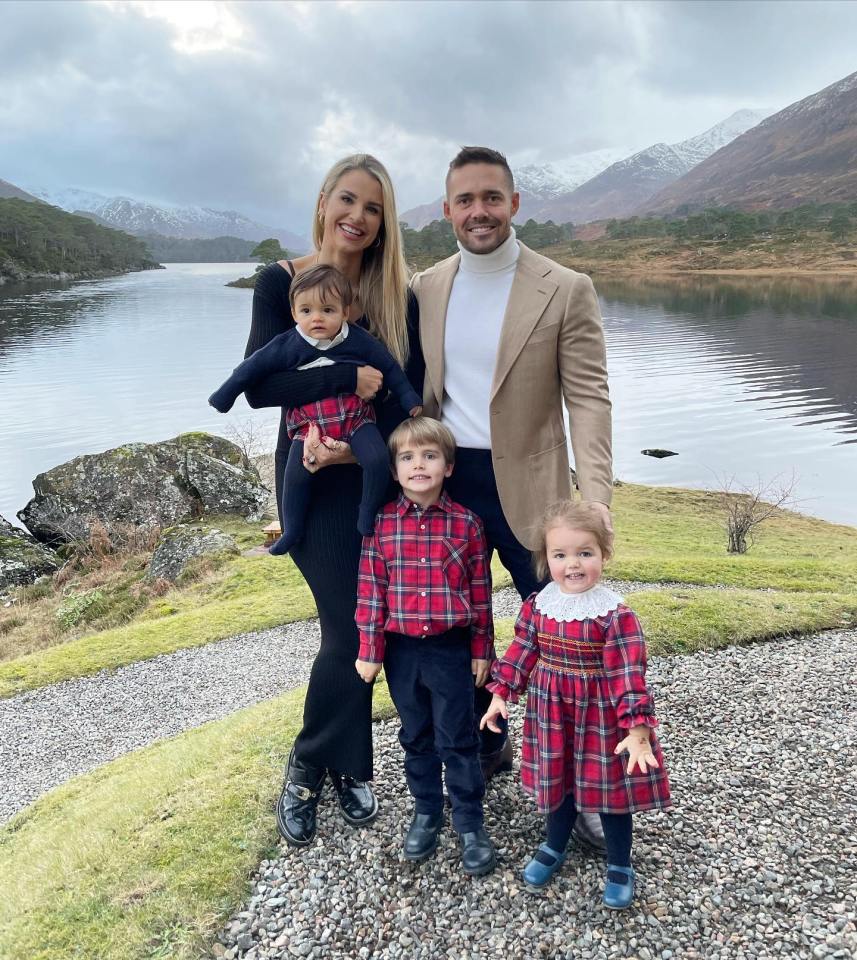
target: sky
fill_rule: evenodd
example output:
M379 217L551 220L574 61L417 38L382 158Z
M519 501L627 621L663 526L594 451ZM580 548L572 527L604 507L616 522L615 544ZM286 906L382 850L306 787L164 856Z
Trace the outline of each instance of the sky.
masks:
M447 163L461 144L482 144L501 149L514 165L548 162L604 147L635 151L658 141L677 142L699 133L741 108L780 109L857 70L857 2L530 2L393 2L206 2L103 2L7 2L0 3L0 178L22 186L75 187L154 202L235 210L268 224L305 233L324 172L339 157L358 150L373 153L387 165L396 186L400 212L440 196Z

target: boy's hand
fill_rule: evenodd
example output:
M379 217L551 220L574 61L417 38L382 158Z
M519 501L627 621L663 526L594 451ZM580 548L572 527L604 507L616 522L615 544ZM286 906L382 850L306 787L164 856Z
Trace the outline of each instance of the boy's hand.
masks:
M502 732L495 722L498 715L508 720L508 709L506 703L502 698L495 694L488 709L480 721L480 729L484 729L487 726L489 730L498 733Z
M474 676L476 687L482 687L486 682L488 678L491 661L487 659L472 658L471 663L471 671Z
M645 773L650 769L657 769L659 765L651 749L649 727L642 725L631 728L628 734L614 749L614 754L620 754L627 751L629 755L627 773L631 774L636 766L641 773Z
M382 669L382 664L358 659L355 662L355 668L362 679L367 683L372 683Z
M423 406L414 406L409 412L410 417L416 417L421 416L423 410Z

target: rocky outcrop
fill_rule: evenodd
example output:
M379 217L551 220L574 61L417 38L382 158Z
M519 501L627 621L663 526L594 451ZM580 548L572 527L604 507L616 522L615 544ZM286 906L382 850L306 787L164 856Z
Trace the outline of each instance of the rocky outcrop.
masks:
M225 439L204 433L190 433L154 444L132 443L98 454L81 456L37 476L33 483L35 496L17 516L38 540L53 544L85 539L95 518L109 526L115 524L168 527L207 514L237 514L252 520L260 519L269 495L255 468L245 469L240 449Z
M223 552L238 553L237 544L231 536L215 529L206 529L196 525L182 525L168 529L163 535L154 550L147 574L152 579L160 578L175 581L193 557Z
M52 573L59 568L60 562L55 553L38 542L25 531L13 526L0 515L0 595L6 595L12 588L29 584L43 575Z

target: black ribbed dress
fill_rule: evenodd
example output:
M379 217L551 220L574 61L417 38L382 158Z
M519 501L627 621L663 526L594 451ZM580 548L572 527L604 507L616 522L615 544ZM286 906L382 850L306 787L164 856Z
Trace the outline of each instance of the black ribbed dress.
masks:
M303 727L295 743L296 756L306 765L335 770L359 780L373 779L371 712L372 687L361 679L353 666L358 652L358 635L354 619L361 538L356 527L363 475L357 464L328 466L315 473L303 540L290 553L314 596L320 619L321 643L311 671L304 709ZM356 389L357 368L351 364L339 364L273 375L245 394L253 408L270 406L293 407ZM260 348L275 336L294 327L288 296L292 275L276 262L260 272L254 291L251 328L245 356ZM422 393L424 366L418 335L418 305L409 293L408 316L410 355L406 372L417 393ZM385 438L406 416L392 397L375 404L379 430ZM282 416L275 458L277 507L281 504L283 476L290 444Z

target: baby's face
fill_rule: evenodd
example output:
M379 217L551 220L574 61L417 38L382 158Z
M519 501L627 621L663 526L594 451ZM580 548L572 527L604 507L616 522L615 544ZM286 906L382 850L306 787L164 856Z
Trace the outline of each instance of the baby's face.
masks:
M322 298L320 289L311 289L297 293L294 304L294 318L301 331L308 336L320 340L334 339L346 321L346 314L340 301L329 294L326 298Z

